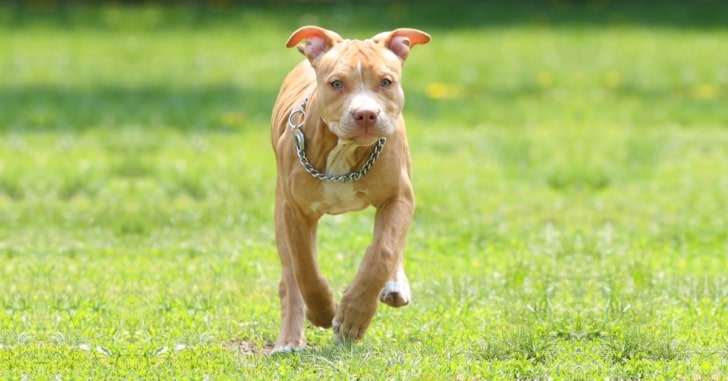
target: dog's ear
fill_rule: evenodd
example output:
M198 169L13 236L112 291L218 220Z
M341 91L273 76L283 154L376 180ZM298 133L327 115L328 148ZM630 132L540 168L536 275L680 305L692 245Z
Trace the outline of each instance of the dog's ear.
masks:
M306 44L297 45L298 50L307 57L309 61L313 62L322 54L330 49L335 45L343 41L343 38L335 32L315 26L304 26L295 31L289 38L287 42L286 47L290 48L296 45L303 40L307 40Z
M410 49L417 44L425 44L429 42L431 38L430 35L420 30L408 28L400 28L389 32L383 32L372 37L372 41L386 47L397 55L403 61L407 59Z

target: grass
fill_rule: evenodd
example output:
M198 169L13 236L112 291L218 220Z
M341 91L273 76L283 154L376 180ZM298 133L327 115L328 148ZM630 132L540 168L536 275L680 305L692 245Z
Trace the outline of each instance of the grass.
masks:
M248 7L239 8L64 6L54 11L0 7L0 73L0 103L0 377L8 379L292 379L725 379L728 375L728 244L728 137L727 7L710 1L692 9L671 2L658 11L642 3L554 3L507 7L492 3L452 5L457 22L431 17L443 11L437 5ZM414 293L413 304L399 311L382 306L362 343L335 347L330 331L307 328L310 350L290 355L260 355L278 334L279 308L276 292L279 267L272 230L274 163L268 136L269 113L281 78L302 57L282 45L295 26L312 21L359 39L398 25L416 26L433 34L432 44L415 48L405 67L406 114L415 171L417 212L409 237L406 262ZM352 277L370 236L372 211L322 219L320 246L323 270L339 293Z

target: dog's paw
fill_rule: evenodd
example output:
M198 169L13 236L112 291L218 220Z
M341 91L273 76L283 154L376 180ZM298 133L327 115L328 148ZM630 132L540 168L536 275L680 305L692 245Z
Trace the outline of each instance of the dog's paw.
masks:
M281 334L276 341L270 353L272 354L281 353L289 353L302 350L306 348L306 342L302 332L299 334L285 333L281 333Z
M376 310L376 299L373 299L373 303L361 304L354 304L340 303L339 308L336 315L332 321L332 326L334 333L334 341L338 344L350 343L359 340L363 338Z
M355 322L345 321L339 321L335 318L332 322L332 326L334 333L334 342L337 344L342 344L351 343L359 340L363 337L368 325Z
M280 342L275 344L272 350L271 349L271 354L284 353L290 353L300 351L306 348L305 342L302 340L298 341Z
M337 308L337 303L332 301L330 304L317 307L309 308L306 311L306 318L313 324L318 327L323 328L327 328L331 327L332 320L335 315Z
M296 352L300 351L306 348L305 347L305 346L298 347L294 346L285 345L281 346L276 346L272 349L271 354L284 354Z
M393 307L402 307L408 305L411 298L409 285L405 282L393 281L388 281L380 292L379 299L382 302Z

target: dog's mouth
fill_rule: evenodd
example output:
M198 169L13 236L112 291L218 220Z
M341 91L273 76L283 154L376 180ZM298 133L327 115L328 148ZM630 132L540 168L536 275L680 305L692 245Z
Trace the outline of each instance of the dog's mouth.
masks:
M350 126L350 128L346 128L346 125L342 126L341 134L337 134L340 138L352 141L354 143L360 146L370 146L376 143L382 137L388 137L392 135L396 129L395 124L387 120L380 120L375 124L364 126Z
M330 129L341 141L364 147L374 145L380 138L390 136L386 128L382 128L373 126L365 128L357 127L349 129L337 123L333 124L330 124Z

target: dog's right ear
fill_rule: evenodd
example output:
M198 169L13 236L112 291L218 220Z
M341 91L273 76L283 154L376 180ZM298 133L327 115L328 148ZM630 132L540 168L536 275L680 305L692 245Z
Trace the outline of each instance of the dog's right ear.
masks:
M315 26L304 26L295 31L289 38L286 45L289 48L295 46L304 39L307 40L306 44L297 45L298 50L308 58L312 63L322 54L330 49L335 45L343 41L343 38L335 32Z

